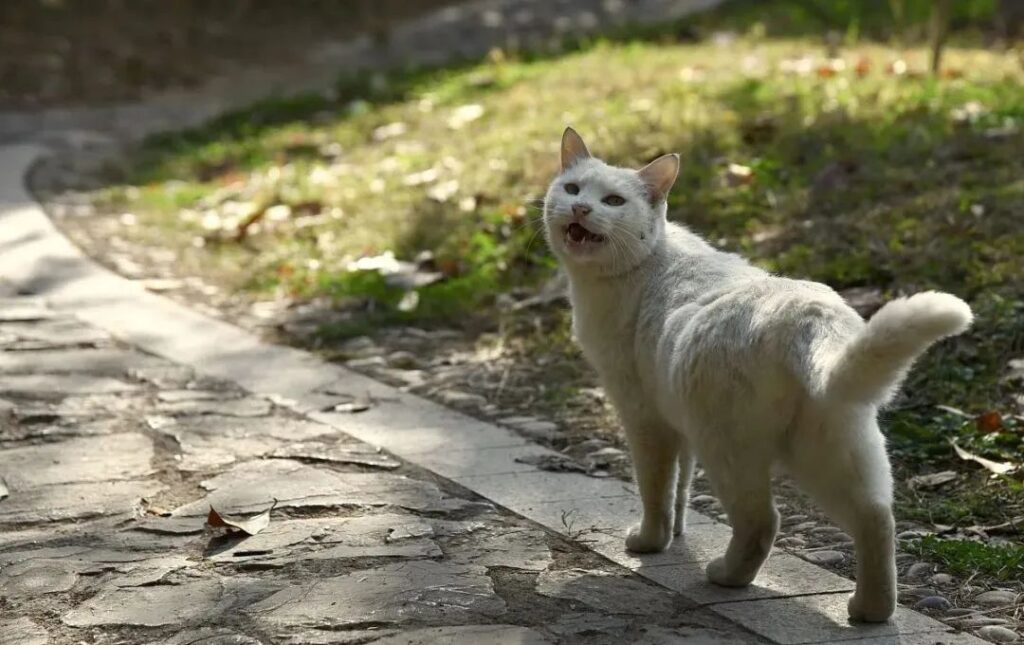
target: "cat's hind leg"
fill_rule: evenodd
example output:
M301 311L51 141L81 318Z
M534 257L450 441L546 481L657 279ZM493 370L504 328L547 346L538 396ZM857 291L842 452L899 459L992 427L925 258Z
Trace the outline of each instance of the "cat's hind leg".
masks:
M779 525L779 516L774 506L770 485L770 463L759 461L740 465L725 455L720 459L705 459L702 454L703 464L715 492L728 516L733 529L733 534L724 556L717 558L708 565L706 573L710 581L723 586L736 587L745 586L751 583L770 554Z
M674 523L673 528L673 534L679 536L684 532L686 516L690 493L691 482L695 466L695 459L687 441L684 437L680 437L680 446L678 458L678 474L676 490Z
M853 537L857 559L856 590L848 605L850 617L856 621L883 622L890 618L896 607L895 529L892 511L892 477L883 437L877 426L874 407L849 407L828 411L825 421L803 428L791 447L787 465L796 482L819 503L825 512Z

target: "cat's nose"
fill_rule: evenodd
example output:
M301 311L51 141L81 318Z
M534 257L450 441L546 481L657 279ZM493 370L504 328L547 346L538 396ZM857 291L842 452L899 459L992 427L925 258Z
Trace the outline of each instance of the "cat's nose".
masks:
M582 203L576 203L572 205L572 212L574 216L578 218L582 218L589 214L592 210L590 206L586 204Z

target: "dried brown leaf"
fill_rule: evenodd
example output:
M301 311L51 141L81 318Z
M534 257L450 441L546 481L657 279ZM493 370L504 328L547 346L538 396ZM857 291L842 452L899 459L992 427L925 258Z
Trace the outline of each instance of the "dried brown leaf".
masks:
M986 434L998 432L1004 429L1002 415L996 411L988 411L975 418L976 425L979 431Z
M207 525L217 528L221 527L239 531L251 536L257 534L269 526L271 513L277 504L276 498L272 505L265 511L249 518L235 518L223 515L211 506L207 519Z

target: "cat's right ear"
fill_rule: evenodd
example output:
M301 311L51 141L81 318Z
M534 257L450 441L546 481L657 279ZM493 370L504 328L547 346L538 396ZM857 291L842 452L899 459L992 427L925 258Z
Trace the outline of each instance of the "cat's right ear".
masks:
M567 127L563 133L561 145L561 166L563 171L567 169L581 159L592 157L580 135L572 127Z

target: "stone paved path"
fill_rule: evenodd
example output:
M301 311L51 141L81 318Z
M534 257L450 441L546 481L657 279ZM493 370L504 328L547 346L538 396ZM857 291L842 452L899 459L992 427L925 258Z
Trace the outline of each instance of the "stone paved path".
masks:
M0 472L7 492L0 504L0 643L95 642L158 643L339 643L758 642L722 618L546 529L497 507L478 496L321 423L310 420L223 381L199 376L191 369L116 342L104 331L46 307L42 299L8 294L0 299ZM225 513L254 513L267 508L277 499L269 528L249 538L204 526L210 505Z

